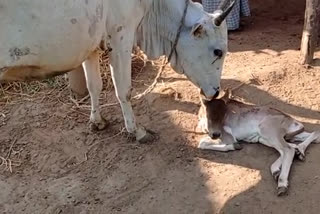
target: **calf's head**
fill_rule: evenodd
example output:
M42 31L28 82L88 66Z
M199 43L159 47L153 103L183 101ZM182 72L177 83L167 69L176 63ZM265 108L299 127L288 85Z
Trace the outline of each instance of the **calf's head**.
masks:
M202 108L204 108L204 110L206 118L206 128L209 136L213 139L219 138L221 136L223 127L224 120L227 110L227 106L224 100L220 99L214 99L210 101L204 100L202 100Z

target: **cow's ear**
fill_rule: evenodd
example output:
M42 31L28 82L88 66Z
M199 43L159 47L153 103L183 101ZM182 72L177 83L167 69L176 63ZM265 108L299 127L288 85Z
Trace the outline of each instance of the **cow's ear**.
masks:
M204 27L203 24L199 23L195 24L192 28L192 31L191 32L194 37L201 38L205 33L206 32Z

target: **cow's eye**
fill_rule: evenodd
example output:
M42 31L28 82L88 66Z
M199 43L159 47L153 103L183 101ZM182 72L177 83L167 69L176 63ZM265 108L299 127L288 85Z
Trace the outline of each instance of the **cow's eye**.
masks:
M220 58L223 56L223 51L219 49L215 49L214 51L214 55Z

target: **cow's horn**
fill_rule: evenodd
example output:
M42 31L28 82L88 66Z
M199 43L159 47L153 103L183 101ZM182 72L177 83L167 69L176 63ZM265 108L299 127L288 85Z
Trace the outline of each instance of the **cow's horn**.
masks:
M223 21L227 16L230 12L235 4L235 0L232 0L230 4L228 5L230 6L226 6L229 1L230 0L223 0L220 5L218 10L221 10L222 11L220 15L219 16L215 18L214 22L216 26L220 26Z

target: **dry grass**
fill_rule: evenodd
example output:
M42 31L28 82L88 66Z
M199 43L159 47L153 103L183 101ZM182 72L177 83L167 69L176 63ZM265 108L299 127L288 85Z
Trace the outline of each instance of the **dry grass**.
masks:
M41 81L23 82L16 82L4 83L0 84L0 105L14 104L26 100L30 101L30 100L38 98L51 94L56 90L60 91L67 88L67 82L63 76L52 78Z
M53 78L40 81L24 82L20 82L0 83L0 106L3 106L20 103L26 101L39 100L39 99L43 100L51 95L60 95L68 89L68 83L67 74L62 76L58 76ZM101 72L104 88L104 92L109 92L113 90L113 85L110 72L109 65L109 57L107 52L105 52L101 55L100 62L100 66ZM132 57L132 76L134 80L137 75L142 72L143 68L145 65L145 60L144 56L141 51L137 51Z

